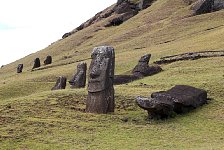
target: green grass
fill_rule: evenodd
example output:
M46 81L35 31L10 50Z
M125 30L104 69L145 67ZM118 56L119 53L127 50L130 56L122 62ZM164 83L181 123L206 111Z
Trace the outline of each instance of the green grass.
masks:
M224 121L224 94L223 90L224 80L224 57L209 58L190 61L181 61L166 65L162 65L163 71L159 74L126 84L115 86L116 109L114 113L106 115L89 114L83 112L87 95L87 89L70 89L68 85L65 90L57 91L50 91L59 75L65 75L69 80L76 69L77 61L89 58L93 47L106 44L114 46L116 51L116 74L129 74L141 56L147 53L152 53L152 62L164 56L189 52L208 50L224 50L224 45L222 41L224 34L224 10L204 15L189 17L190 12L187 5L183 2L178 0L158 0L148 9L144 10L134 17L118 27L110 27L94 33L95 28L102 25L104 21L97 23L63 40L57 41L45 49L21 59L0 69L0 149L6 150L17 149L106 149L114 150L119 149L125 150L134 149L177 149L202 149L223 149ZM147 113L135 104L135 97L139 95L148 96L153 92L161 90L166 90L178 84L186 84L207 90L211 101L206 105L186 114L176 116L167 120L147 120ZM53 64L48 66L42 66L43 70L31 71L33 59L38 56L43 60L48 54L53 56ZM24 73L16 74L16 67L18 63L24 63ZM123 122L123 118L128 118L128 122ZM91 60L86 60L88 66Z

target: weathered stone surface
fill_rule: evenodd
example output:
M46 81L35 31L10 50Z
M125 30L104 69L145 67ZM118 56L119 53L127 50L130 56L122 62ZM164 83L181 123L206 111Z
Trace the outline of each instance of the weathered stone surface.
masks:
M164 91L152 93L151 98L138 97L137 96L136 101L139 107L148 111L149 118L166 118L170 116L173 112L178 113L182 113L189 110L194 109L207 103L207 92L204 90L185 85L178 85L166 91Z
M63 76L60 76L57 80L56 84L55 85L51 90L56 90L65 89L66 87L67 78Z
M142 56L139 61L138 63L132 71L133 75L139 77L139 78L147 76L153 75L162 71L162 68L160 66L156 65L150 65L148 64L151 57L151 54L147 54L143 56Z
M139 6L138 6L140 10L145 9L151 5L154 0L140 0Z
M110 21L109 22L109 23L105 25L105 27L116 26L118 26L123 23L123 21L121 17L116 17L118 18L115 18Z
M23 68L23 64L19 64L17 68L17 73L22 73Z
M114 75L115 59L115 55L114 48L109 46L102 46L94 48L91 56L92 60L89 69L88 91L88 96L86 104L86 112L95 113L103 113L114 112L115 105L114 98L114 90L113 85Z
M85 63L79 63L77 66L77 72L69 82L71 86L71 88L84 88L86 84L86 76L87 64Z
M37 57L34 61L34 65L32 69L33 69L37 68L41 66L40 61L39 57L38 59Z
M138 76L130 75L115 75L114 80L114 85L118 85L128 83L139 79L141 78L136 77Z
M51 56L47 56L45 60L44 61L44 65L47 65L52 63L52 57Z
M124 2L127 2L129 0L118 0L117 3L117 5L119 5Z
M195 15L198 15L212 12L213 11L214 1L215 0L198 0L192 7L191 9L193 10Z
M213 10L216 11L223 9L224 9L224 0L214 0L214 3Z

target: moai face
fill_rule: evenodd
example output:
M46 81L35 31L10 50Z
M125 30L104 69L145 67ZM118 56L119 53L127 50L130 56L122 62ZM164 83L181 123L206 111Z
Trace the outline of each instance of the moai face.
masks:
M92 56L91 54L92 61L90 65L89 74L89 78L88 91L91 92L97 92L105 90L106 88L112 84L110 80L114 81L113 80L114 76L114 62L113 60L115 59L114 54L114 49L111 47L105 46L101 46L103 47L98 47L93 49Z
M148 64L151 57L151 54L147 54L143 56L142 56L139 61L140 62L144 62Z
M77 65L77 72L85 72L87 70L87 66L86 63L81 63Z
M114 74L115 62L115 52L113 47L107 46L102 46L94 48L91 56L92 59L96 59L96 57L108 58L110 59L109 64L109 70L110 78L114 78Z
M23 64L19 64L17 68L17 73L21 73L23 69Z

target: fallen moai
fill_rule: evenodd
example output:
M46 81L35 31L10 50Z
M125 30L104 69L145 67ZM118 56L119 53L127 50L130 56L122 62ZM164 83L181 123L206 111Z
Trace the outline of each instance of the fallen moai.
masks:
M101 113L105 114L110 112L114 112L115 107L114 94L114 89L113 85L114 77L115 57L115 55L114 48L109 46L102 46L94 48L91 56L92 60L89 69L88 90L88 97L86 103L86 112L93 113Z
M194 109L207 103L207 92L204 90L185 85L176 85L176 86L167 91L163 91L152 93L150 98L140 97L140 96L136 98L136 102L139 107L143 109L148 111L148 118L151 119L159 119L166 118L172 115L173 113L174 112L178 114Z
M175 55L168 56L160 58L160 60L158 61L153 62L156 64L166 64L178 61L190 60L194 60L203 58L216 57L223 57L224 55L224 51L202 51L200 52L191 52Z
M71 88L84 88L86 84L86 76L87 64L85 63L79 63L77 66L77 72L69 82L71 86Z

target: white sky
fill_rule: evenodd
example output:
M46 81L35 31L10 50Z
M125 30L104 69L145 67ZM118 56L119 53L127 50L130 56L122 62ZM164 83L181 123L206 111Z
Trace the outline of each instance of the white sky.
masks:
M117 0L0 0L0 65L4 65L14 61L27 55L42 49L46 47L55 41L61 38L63 34L72 30L88 19L112 4L116 3Z

